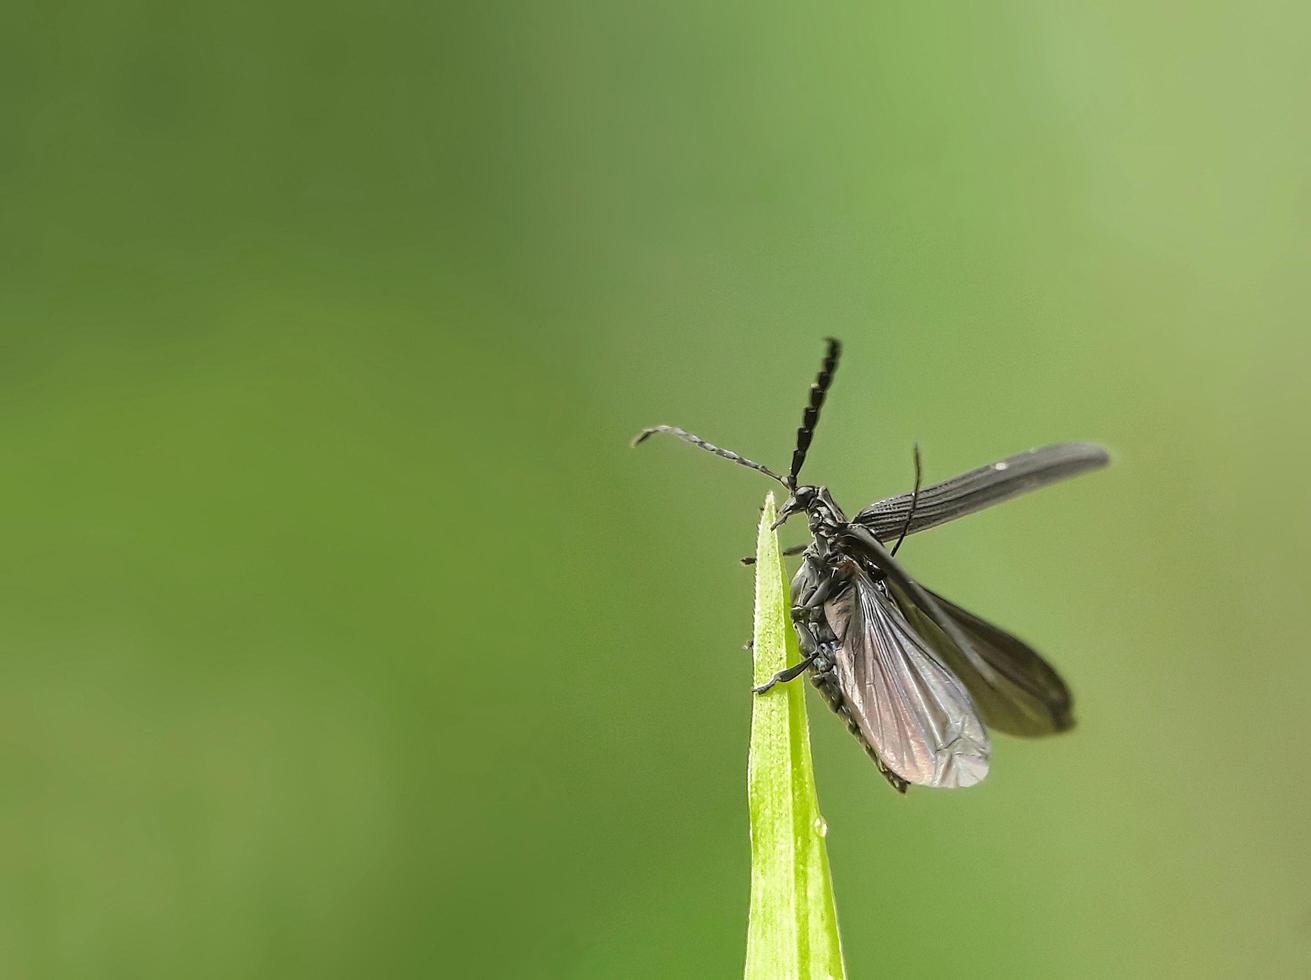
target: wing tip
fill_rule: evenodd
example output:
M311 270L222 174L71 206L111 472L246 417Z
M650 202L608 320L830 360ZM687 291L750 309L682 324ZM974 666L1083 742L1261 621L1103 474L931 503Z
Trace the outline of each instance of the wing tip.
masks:
M1079 457L1084 464L1091 468L1097 468L1109 465L1113 460L1113 456L1107 448L1097 443L1077 440L1056 445Z

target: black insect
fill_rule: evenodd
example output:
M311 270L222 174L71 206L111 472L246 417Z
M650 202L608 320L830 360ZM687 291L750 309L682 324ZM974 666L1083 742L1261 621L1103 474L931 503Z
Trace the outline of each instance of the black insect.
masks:
M979 783L988 772L991 749L988 728L1024 737L1057 733L1073 726L1070 692L1052 667L1025 642L921 586L894 558L905 537L1037 488L1105 465L1110 459L1104 448L1084 443L1061 443L1016 455L921 489L921 461L916 447L914 490L870 504L849 520L826 488L798 482L840 354L840 344L831 338L799 430L790 470L786 476L675 426L648 427L634 439L635 446L656 433L666 433L773 478L790 492L774 523L775 529L799 511L807 513L812 541L784 553L804 556L792 583L792 616L804 658L756 689L756 694L810 672L812 682L854 733L891 784L903 793L909 784L961 788Z

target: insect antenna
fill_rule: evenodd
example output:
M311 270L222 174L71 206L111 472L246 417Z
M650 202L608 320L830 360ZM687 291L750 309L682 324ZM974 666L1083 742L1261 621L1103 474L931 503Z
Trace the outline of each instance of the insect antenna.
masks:
M826 338L827 350L818 375L810 390L809 403L803 415L803 422L797 433L797 438L790 473L785 484L794 490L796 488L800 471L805 461L827 392L832 382L841 352L841 343L833 338Z
M667 433L711 453L762 473L789 488L792 486L781 476L763 464L751 460L735 452L717 446L679 427L667 425L657 425L643 430L631 441L634 447L640 444L656 433Z
M922 462L918 443L913 443L913 452L915 476L913 493L906 519L901 529L900 534L890 553L894 557L908 533L916 508L920 491L922 478Z

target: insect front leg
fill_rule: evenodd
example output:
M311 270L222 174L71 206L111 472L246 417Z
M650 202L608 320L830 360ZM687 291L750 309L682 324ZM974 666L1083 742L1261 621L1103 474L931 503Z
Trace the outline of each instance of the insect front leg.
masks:
M803 657L798 663L776 673L765 683L751 688L755 694L763 694L779 683L786 683L803 675L824 652L825 647L817 638L812 625L820 620L824 604L832 593L835 574L808 558L794 581L794 604L791 610L791 617L796 630Z
M821 567L816 568L817 563L807 559L807 570L810 574L806 576L803 588L795 592L791 615L794 624L814 622L822 615L822 608L831 596L838 580L836 571Z

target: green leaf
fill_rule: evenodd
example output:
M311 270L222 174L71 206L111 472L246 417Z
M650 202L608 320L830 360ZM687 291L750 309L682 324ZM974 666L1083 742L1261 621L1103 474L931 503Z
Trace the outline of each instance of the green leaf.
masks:
M746 980L841 980L845 975L825 841L827 827L819 811L813 773L803 682L799 679L754 697L748 775L752 860L752 879L745 974ZM769 527L775 518L775 502L772 493L766 499L760 522L755 569L754 684L762 684L778 671L799 661L796 637L790 621L790 595L777 536Z

